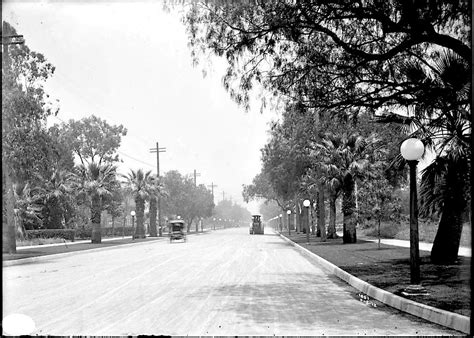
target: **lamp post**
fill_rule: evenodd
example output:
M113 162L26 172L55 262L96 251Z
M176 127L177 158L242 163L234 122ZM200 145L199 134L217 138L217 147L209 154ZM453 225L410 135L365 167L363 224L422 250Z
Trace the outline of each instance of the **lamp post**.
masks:
M134 223L135 217L136 214L134 210L133 209L130 213L132 218L132 239L136 238L135 237Z
M303 204L305 212L304 218L306 233L307 242L309 243L309 211L310 201L307 199L306 198L303 202Z
M405 160L407 160L410 170L410 277L412 285L420 285L419 248L418 225L418 216L417 193L416 177L417 165L419 159L423 156L425 148L422 142L415 138L409 138L403 142L400 148L401 154Z
M290 227L291 215L291 210L288 209L287 211L288 219L288 234L291 235Z
M279 217L279 223L280 233L282 230L282 214L280 214Z

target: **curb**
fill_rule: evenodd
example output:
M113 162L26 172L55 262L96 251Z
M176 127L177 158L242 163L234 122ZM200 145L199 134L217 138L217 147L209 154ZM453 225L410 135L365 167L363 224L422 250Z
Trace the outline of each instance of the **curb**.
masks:
M114 246L96 248L81 250L74 251L63 253L52 254L26 258L7 260L2 262L2 266L5 267L24 264L45 260L53 258L58 258L65 257L73 255L89 253L89 252L113 249L120 247L137 245L146 243L150 243L151 241L148 242L144 241L143 242L131 243L121 244Z
M413 315L434 323L468 334L470 333L470 318L465 316L423 304L395 295L389 292L374 286L350 274L333 264L296 243L292 241L280 233L280 237L293 246L304 256L314 261L321 266L358 290L381 302L399 310Z

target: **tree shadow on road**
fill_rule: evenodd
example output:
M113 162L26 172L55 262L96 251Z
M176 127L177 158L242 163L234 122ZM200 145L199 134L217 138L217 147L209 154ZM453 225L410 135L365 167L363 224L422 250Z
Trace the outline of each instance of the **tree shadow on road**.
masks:
M212 297L221 298L215 311L223 313L231 313L238 316L242 322L252 322L256 325L273 322L283 323L288 322L301 328L310 328L321 325L337 328L342 332L351 333L358 332L362 326L368 328L374 326L374 321L381 321L376 325L382 328L386 326L387 330L392 330L396 319L400 317L408 318L412 321L421 322L418 318L406 314L377 302L377 308L371 307L359 301L359 292L334 276L324 276L320 277L309 273L294 273L290 283L277 282L282 278L281 274L272 274L273 283L228 284L211 289ZM209 288L204 288L189 296L202 298L209 294Z

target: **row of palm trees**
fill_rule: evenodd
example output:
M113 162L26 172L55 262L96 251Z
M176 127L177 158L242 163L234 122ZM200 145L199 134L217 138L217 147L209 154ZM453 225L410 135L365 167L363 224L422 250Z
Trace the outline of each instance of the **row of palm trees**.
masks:
M157 178L151 174L151 170L146 172L142 169L132 170L126 175L118 175L116 166L110 163L102 164L92 162L86 165L82 164L76 167L72 171L56 170L49 179L40 179L41 184L32 188L30 184L16 185L16 206L15 211L18 225L20 232L25 233L24 223L29 219L37 217L42 206L47 206L48 223L55 228L62 228L67 221L67 209L83 205L87 206L90 211L90 222L92 226L91 243L101 243L101 215L111 201L112 196L122 188L135 200L137 223L134 238L145 238L144 216L145 212L145 202L150 200L150 213L155 222L151 218L150 231L150 236L156 236L156 202L159 196L165 196L163 187L159 184ZM123 178L122 183L118 178Z
M79 193L85 193L90 199L92 234L91 239L92 243L101 243L101 214L104 209L104 203L120 185L117 179L116 166L110 164L100 165L92 163L87 166L79 166L79 171L80 175L76 177L80 186ZM151 201L150 214L154 216L150 223L150 236L157 236L156 225L156 202L159 196L165 196L164 189L159 183L156 177L151 174L151 171L146 171L139 169L135 171L131 170L127 175L120 175L125 179L124 184L126 193L130 194L134 198L137 224L133 238L146 238L145 221L145 201Z
M323 184L329 196L329 222L327 232L327 238L336 238L336 201L342 194L343 234L343 243L353 243L357 242L356 231L357 220L356 215L356 204L355 189L356 181L362 182L369 178L373 178L382 170L382 166L385 162L386 149L381 146L381 141L374 133L366 138L355 132L350 133L326 133L320 143L314 144L315 148L311 153L312 166L307 172L304 179L317 184ZM325 229L320 229L323 241L325 238Z
M439 226L431 254L431 260L436 263L453 263L457 257L463 223L464 214L468 212L471 195L469 176L471 169L471 116L470 98L471 78L470 65L454 53L442 53L438 61L429 69L416 62L403 64L400 70L408 80L417 83L422 83L425 88L416 93L412 93L410 99L419 103L408 107L409 112L408 116L389 113L377 118L377 122L383 123L392 130L400 130L399 138L415 137L421 139L425 146L435 157L434 161L421 172L420 199L420 211L422 216L430 216L436 212L440 217ZM388 170L387 151L391 149L394 160L391 168L402 168L404 163L399 153L395 156L393 151L398 149L397 139L382 140L374 134L364 138L355 130L341 131L344 127L339 126L313 144L313 150L310 155L311 165L302 180L308 184L300 190L302 194L308 194L308 189L323 184L329 193L330 217L328 237L335 236L335 200L342 194L342 211L344 219L344 243L351 243L356 241L354 209L355 205L355 181L362 182L368 178L381 183L370 186L379 188L380 192L374 192L380 203L384 203L390 193L384 189L389 183L383 173ZM381 206L376 204L375 209L380 210Z

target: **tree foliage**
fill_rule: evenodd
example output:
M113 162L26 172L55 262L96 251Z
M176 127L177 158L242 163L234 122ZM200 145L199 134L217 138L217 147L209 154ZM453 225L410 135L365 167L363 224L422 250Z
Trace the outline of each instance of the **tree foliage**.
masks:
M121 125L111 125L101 118L93 115L77 121L71 119L68 123L62 123L59 128L61 131L61 139L68 143L83 165L94 162L100 164L111 163L120 161L118 154L116 152L120 146L121 141L121 137L127 135L127 130Z
M345 111L360 107L371 110L384 106L415 103L411 94L422 87L421 83L407 81L400 69L406 61L420 60L426 67L431 67L442 49L450 50L469 62L471 58L470 37L470 4L466 1L405 1L399 0L385 1L343 2L334 0L326 1L274 1L253 3L239 2L195 2L184 17L195 59L199 59L206 52L225 57L230 64L223 84L236 101L248 107L250 93L255 83L260 83L274 96L284 95L292 101L299 100L311 107L330 108Z
M173 170L166 173L162 180L162 183L168 194L162 199L162 209L167 217L172 218L179 216L186 221L188 232L193 222L199 222L200 218L209 217L211 216L214 205L212 193L203 185L195 186L194 181L190 178L183 176L177 170Z
M90 210L90 221L92 225L92 232L91 243L101 243L101 214L104 209L104 200L111 197L115 189L118 189L119 185L117 180L116 167L110 163L100 165L94 162L92 162L87 165L79 165L76 169L74 174L75 184L75 188L79 195L81 195L85 204Z

